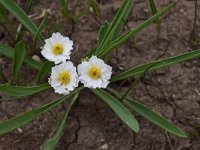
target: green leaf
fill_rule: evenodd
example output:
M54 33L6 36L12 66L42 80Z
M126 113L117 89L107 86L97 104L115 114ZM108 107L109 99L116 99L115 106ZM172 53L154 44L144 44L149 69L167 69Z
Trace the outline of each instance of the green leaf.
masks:
M0 135L4 134L20 127L26 124L35 118L39 116L45 112L46 112L54 108L63 102L68 98L77 92L78 92L84 87L79 87L68 95L62 97L54 101L40 107L34 109L30 111L29 111L17 116L14 118L0 122Z
M53 63L48 61L48 60L44 62L39 72L38 73L37 78L37 82L38 84L42 82L43 79L47 76L50 71L50 70L52 67Z
M200 50L196 50L194 51L188 52L177 56L171 57L164 59L159 60L144 64L130 69L115 76L111 79L112 82L128 78L129 77L138 76L136 75L141 75L145 70L151 66L152 66L147 72L153 71L162 68L167 67L174 64L178 63L195 58L196 58L200 57ZM153 65L154 64L156 65Z
M2 92L10 96L21 97L22 97L34 94L50 88L51 88L49 84L45 84L34 86L26 87L18 86L14 86L7 84L1 84L0 87L0 92Z
M126 97L124 100L127 105L139 114L153 123L166 130L171 133L181 137L186 137L185 133L182 130L172 123L152 110L146 106L136 101L132 100L131 99ZM117 97L121 97L119 93L113 89L109 87L106 89Z
M154 0L149 0L150 5L151 9L153 15L157 13L156 5ZM160 24L160 19L158 19L160 18L156 19L155 23L158 25Z
M39 26L39 27L37 31L34 36L33 41L34 44L36 41L36 39L40 38L38 37L41 33L41 32L45 25L46 21L48 18L48 14L46 11L43 19Z
M0 122L0 135L4 134L20 127L26 124L32 120L39 116L45 112L46 112L54 108L66 100L66 99L82 89L82 87L79 87L68 95L62 97L54 101L40 107L34 109L30 111L29 111L17 116L14 118Z
M68 6L66 0L62 0L58 1L60 2L61 11L63 15L66 19L71 21L72 18L68 10Z
M109 27L109 23L106 22L104 25L102 25L99 31L98 38L99 36L98 43L98 47L100 44L101 42L102 44L102 41L105 37L106 32L107 32Z
M15 29L13 26L13 24L10 20L8 16L8 12L0 3L0 29L2 27L4 31L6 31L13 41L15 41L14 38L14 36L12 31L16 30Z
M9 0L0 0L0 3L10 12L18 19L21 23L22 24L34 35L36 34L38 29L37 28L34 23L33 23L22 9L15 3L13 2L15 1ZM40 33L38 37L38 38L41 43L44 44L44 40L42 39L44 39Z
M183 130L182 130L178 127L172 123L168 120L158 114L150 109L150 108L136 101L126 98L125 101L131 108L139 114L153 123L158 126L162 128L171 133L180 137L186 138L187 137Z
M108 104L119 117L122 121L130 127L133 131L138 132L139 130L139 126L137 121L132 114L128 111L126 107L121 104L118 100L111 95L105 91L101 89L96 89L91 91L93 91L93 92Z
M99 47L97 51L97 54L102 51L100 50L105 47L113 37L115 34L116 31L117 33L120 32L116 30L119 30L119 26L120 28L122 24L124 19L128 16L129 13L131 8L132 8L133 4L134 1L132 0L124 0L121 6L113 20L110 24L108 29L101 43L99 43Z
M104 47L102 49L97 55L97 56L102 57L106 55L107 54L112 51L112 49L118 46L127 40L132 36L143 29L147 26L149 25L158 18L165 13L171 9L175 4L176 3L173 3L169 5L151 17L142 23L140 24L136 27L132 29L115 40L111 42Z
M113 34L112 38L110 39L114 40L119 37L125 26L127 26L127 20L128 16L132 9L134 4L134 0L131 1L133 2L130 2L128 6L127 5L124 15L123 13L123 18L122 19L118 25L114 33Z
M53 136L46 141L42 148L42 150L54 150L60 139L63 133L65 126L66 122L69 112L71 109L74 103L78 97L78 92L73 98L69 104L62 119L61 120L59 125L58 125L56 130Z
M0 43L0 54L1 54L9 58L15 59L14 58L14 50L11 48L4 45ZM40 70L41 68L41 63L38 62L34 60L30 57L29 56L25 56L24 61L24 62L32 67L37 70Z
M14 60L13 71L14 78L17 82L18 79L20 68L26 54L26 50L25 45L23 42L24 41L20 41L16 44L14 52L14 57L13 62Z
M27 4L25 12L28 14L29 13L33 3L33 0L27 0Z
M149 69L150 69L155 65L157 64L155 63L156 64L152 64L150 67L145 70L144 69L144 73L143 71L142 74L137 78L133 81L132 82L128 88L124 93L119 100L122 101L123 101L124 98L128 96L129 92L133 89L134 86L140 82L142 78L146 75L146 71L147 73Z
M6 22L9 26L10 28L11 26L12 25L10 20L9 19L7 14L7 10L1 5L0 6L0 20L2 20L2 22Z

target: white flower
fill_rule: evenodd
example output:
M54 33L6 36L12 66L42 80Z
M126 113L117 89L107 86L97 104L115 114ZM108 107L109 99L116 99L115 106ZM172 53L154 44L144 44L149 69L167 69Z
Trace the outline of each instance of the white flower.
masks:
M73 49L73 41L72 41L67 37L63 37L60 33L56 32L58 33L53 33L51 38L45 40L45 44L43 50L42 49L41 53L44 57L50 61L54 61L56 65L57 64L61 62L63 62L70 59L71 50Z
M61 94L65 94L65 95L70 93L70 91L73 91L78 85L79 79L78 81L78 76L76 70L76 69L72 63L72 62L67 61L55 66L55 67L52 68L51 77L49 79L49 84L55 89L55 93Z
M109 79L111 78L112 71L112 67L106 64L105 64L103 60L96 57L97 56L93 56L88 60L90 61L84 61L79 65L78 66L78 73L80 82L84 84L85 87L96 89L94 88L106 88L109 83Z

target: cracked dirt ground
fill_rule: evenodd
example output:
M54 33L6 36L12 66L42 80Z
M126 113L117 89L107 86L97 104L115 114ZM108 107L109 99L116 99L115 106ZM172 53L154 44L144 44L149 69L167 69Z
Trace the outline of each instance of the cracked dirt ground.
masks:
M88 90L83 91L78 101L74 106L69 116L64 134L57 148L59 150L97 150L102 148L110 150L200 150L200 83L199 79L200 69L200 59L195 59L157 71L148 74L132 91L130 95L133 98L149 106L164 116L171 120L185 131L188 135L188 139L181 139L167 133L155 126L136 114L135 115L140 124L140 132L136 134L131 131L125 124L121 122L115 114L108 107L102 107L103 104ZM177 1L177 6L162 18L160 38L159 43L157 40L156 26L153 24L135 36L136 48L133 39L115 50L109 63L113 66L115 74L129 68L146 62L179 54L195 49L200 48L199 42L195 48L191 44L190 37L193 21L194 1L185 0L181 1ZM105 20L111 20L120 4L121 0L110 0L106 1L98 1L103 4L98 4L100 11L100 17L96 17L89 12L78 20L74 25L62 19L61 33L70 37L75 41L75 45L72 60L76 63L78 63L79 58L83 56L88 49L97 39L97 35L99 27ZM62 111L66 106L68 102L47 113L20 129L0 137L0 150L38 150L47 138L52 135L56 125L56 121L62 116ZM0 120L8 119L18 114L54 100L58 97L52 90L40 93L18 101L4 101L11 98L1 94L0 109ZM45 1L34 0L30 14L39 13L41 8L51 8L52 14L47 25L51 28L55 26L55 21L59 14L59 6L57 2L52 0L43 0ZM133 27L147 18L152 14L148 10L148 5L142 0L137 0L128 21L128 26ZM21 73L21 78L20 83L23 85L34 85L37 71L31 70L28 66L23 66ZM12 80L12 61L2 56L0 57L1 67L5 68L7 77ZM119 90L123 90L131 82L127 81L121 81L113 85ZM7 36L3 31L0 31L1 42L11 45ZM166 0L164 1L159 1L159 9L172 1ZM198 15L197 22L197 33L200 33L200 15ZM30 54L40 54L39 46L31 51ZM85 6L87 2L83 0L78 8L80 10ZM21 6L24 7L23 1L19 1ZM200 7L199 1L197 6ZM38 20L34 21L39 24Z

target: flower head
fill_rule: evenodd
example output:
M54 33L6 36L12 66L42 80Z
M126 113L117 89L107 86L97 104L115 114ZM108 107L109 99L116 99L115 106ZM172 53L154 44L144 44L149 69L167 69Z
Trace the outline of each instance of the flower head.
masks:
M73 41L72 41L67 37L63 37L60 33L56 32L58 33L53 33L51 38L45 40L45 44L43 50L41 52L44 57L50 61L56 62L54 63L57 64L61 62L63 62L70 59L71 50L73 49Z
M67 61L55 66L55 67L52 68L51 77L49 79L49 84L55 89L55 93L61 94L65 94L65 95L70 93L70 91L73 91L78 85L78 76L76 70L77 69L73 66L72 62Z
M78 73L80 82L84 84L85 87L92 88L106 88L109 83L109 79L111 78L112 71L112 67L106 64L105 64L103 60L96 57L97 56L93 56L88 60L90 61L84 61L79 65L78 66Z

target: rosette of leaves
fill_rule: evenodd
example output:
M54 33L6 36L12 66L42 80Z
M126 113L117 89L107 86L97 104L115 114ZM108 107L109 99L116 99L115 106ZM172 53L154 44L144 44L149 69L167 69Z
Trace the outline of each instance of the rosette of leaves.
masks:
M112 77L110 86L106 89L93 89L92 92L108 105L127 126L135 132L139 132L139 123L131 112L134 111L154 124L170 133L185 139L186 135L183 130L178 127L170 121L160 115L147 106L127 96L131 90L140 80L143 76L149 72L191 59L196 58L200 56L200 50L194 50L186 53L164 59L146 63L129 69ZM102 25L99 32L97 45L93 46L85 57L90 58L93 54L105 60L112 51L140 31L157 20L162 20L161 16L168 12L176 3L172 3L158 11L149 18L135 27L126 32L122 32L125 26L125 21L133 7L135 1L131 0L124 0L112 21L110 23L106 23ZM15 80L18 81L19 76L20 66L24 63L28 65L33 69L38 71L37 81L38 84L34 86L28 86L12 85L5 80L5 84L0 84L0 92L4 93L9 96L16 97L19 99L51 88L48 83L40 84L49 73L53 64L47 61L43 63L37 62L27 55L26 50L26 43L22 41L18 41L14 49L1 43L0 46L0 54L13 59L13 75ZM6 120L1 120L0 125L0 135L10 132L28 123L37 117L50 110L56 107L65 101L70 100L69 104L66 109L62 118L59 122L53 135L47 140L43 146L44 150L54 149L59 141L64 129L69 112L73 105L80 95L78 94L85 88L81 86L68 95L62 96L54 101L33 109L27 112L17 115L13 118ZM44 19L38 29L36 26L23 10L11 0L0 0L0 4L4 11L0 11L1 15L4 13L10 13L16 17L21 24L24 30L31 33L35 39L39 41L42 45L44 43L41 31L42 27L44 27ZM117 81L124 80L128 78L133 78L137 79L128 87L128 89L125 93L119 94L120 93L111 87ZM2 69L1 70L0 76L5 79L5 76Z

